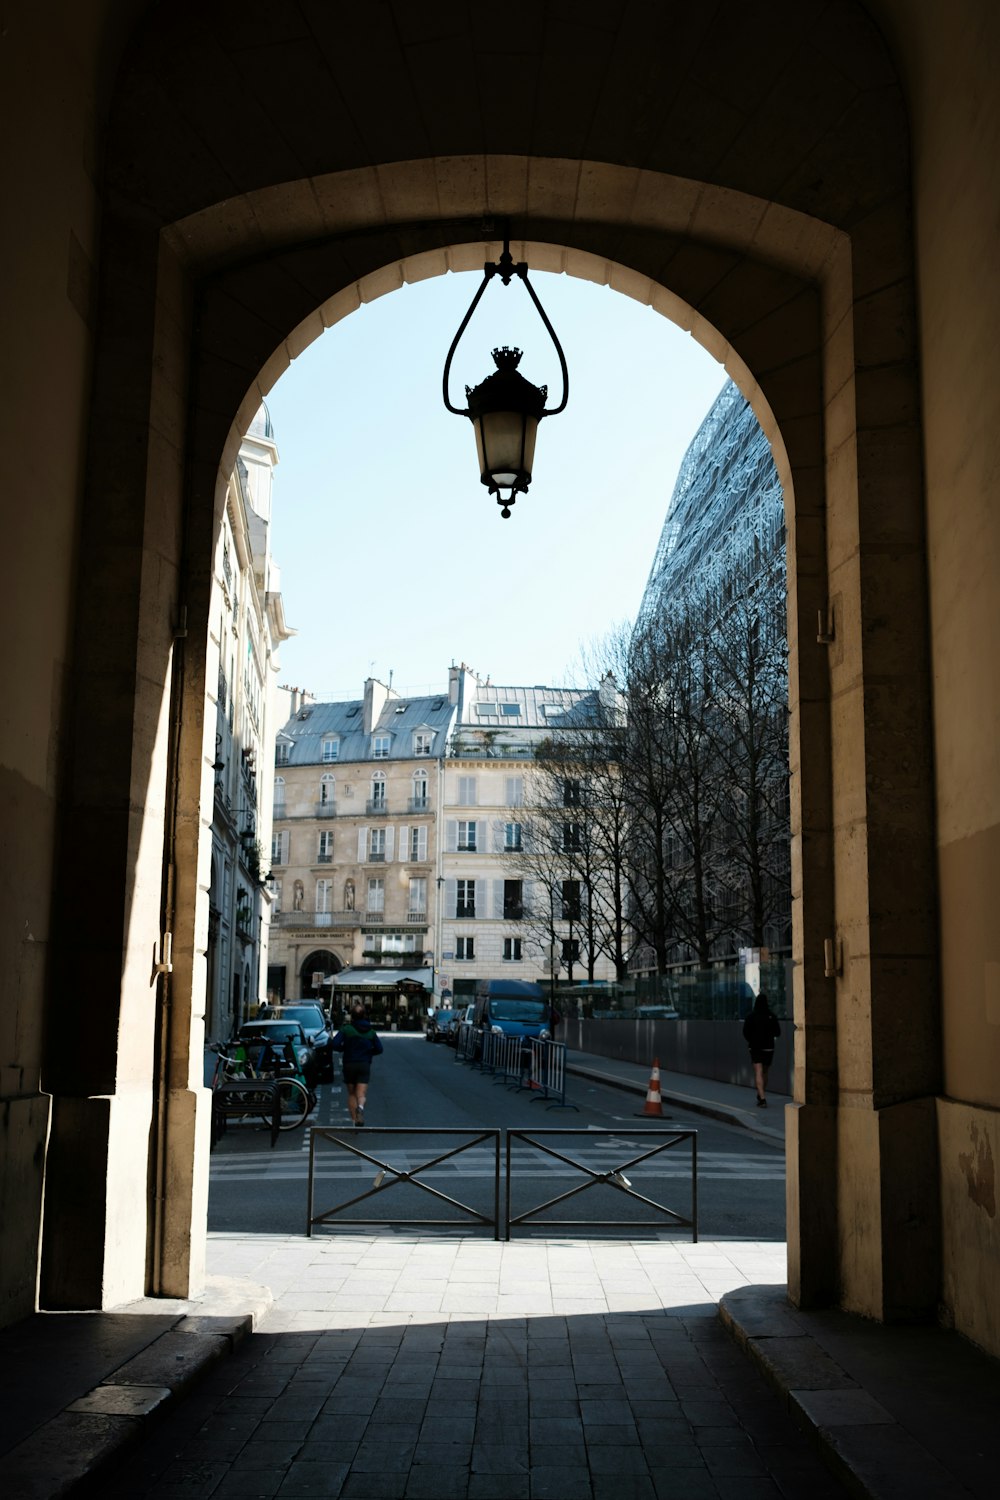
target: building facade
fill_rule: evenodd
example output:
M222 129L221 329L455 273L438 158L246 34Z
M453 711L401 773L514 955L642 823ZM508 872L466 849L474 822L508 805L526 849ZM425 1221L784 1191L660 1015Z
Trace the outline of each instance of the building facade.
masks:
M552 858L540 861L539 801L541 781L536 766L537 749L564 730L576 734L600 726L599 691L494 685L464 666L452 668L451 689L456 701L456 720L445 767L440 862L443 897L438 914L440 963L437 990L442 999L458 1004L471 997L478 979L508 977L545 983L554 975L582 977L579 929L580 883L574 868L573 831L579 824L573 807L545 823L557 832ZM593 964L595 979L614 979L614 967L602 953Z
M383 683L368 679L362 700L322 704L294 692L289 715L275 741L270 871L273 902L268 992L274 999L319 996L330 1001L334 976L350 966L432 968L435 956L436 875L443 764L456 708L447 695L402 699Z
M269 772L274 737L278 647L291 633L285 625L279 575L270 553L273 472L278 456L270 416L263 405L249 428L227 488L225 511L215 554L210 640L218 655L218 680L208 695L215 708L215 746L207 954L205 1027L207 1042L228 1037L264 995L271 897L265 881L270 843L272 802Z
M673 704L669 717L635 715L635 734L656 733L665 784L655 790L669 828L653 860L655 879L669 888L666 932L636 949L634 972L656 971L657 954L672 966L718 960L735 961L741 949L784 957L791 954L790 830L788 792L785 501L770 446L748 402L733 382L728 380L703 420L682 461L636 622L631 652L639 701L651 672ZM632 886L642 904L645 871L638 867Z

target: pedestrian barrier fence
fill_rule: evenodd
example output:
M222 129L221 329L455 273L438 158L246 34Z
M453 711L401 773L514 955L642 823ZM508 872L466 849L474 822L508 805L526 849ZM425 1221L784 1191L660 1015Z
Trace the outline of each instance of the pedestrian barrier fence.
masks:
M547 1108L561 1107L578 1109L566 1100L566 1044L541 1039L512 1036L462 1022L456 1044L456 1061L468 1063L509 1087L532 1090L534 1098L545 1099Z
M494 1128L474 1130L453 1128L403 1127L366 1127L362 1133L351 1126L343 1130L313 1127L310 1132L307 1233L311 1237L314 1226L330 1224L340 1215L345 1227L378 1224L460 1227L476 1225L494 1228L494 1239L500 1239L500 1131ZM424 1179L424 1175L466 1151L486 1144L492 1147L494 1185L492 1214L460 1201ZM317 1212L315 1198L317 1159L329 1148L376 1169L371 1185L351 1198ZM421 1218L394 1214L373 1217L347 1216L347 1211L405 1184L418 1189L466 1217ZM445 1150L440 1150L415 1166L402 1167L365 1149L373 1144L376 1152L395 1138L426 1140L430 1137L460 1140Z
M367 1127L363 1130L313 1127L310 1131L307 1236L317 1227L355 1228L370 1225L492 1229L494 1240L509 1239L515 1229L690 1229L693 1243L698 1240L697 1131L643 1128L633 1140L612 1129L506 1130L504 1213L501 1218L500 1128ZM358 1185L368 1179L362 1190L326 1208L316 1207L317 1175L333 1152L356 1163ZM677 1175L669 1165L659 1179L648 1164L663 1165L664 1152L690 1150L690 1210L686 1214L650 1195L652 1187ZM515 1211L515 1196L526 1181L538 1179L540 1161L553 1162L556 1175L583 1178L569 1189ZM408 1187L422 1191L451 1210L449 1217L416 1217L406 1211L394 1213L387 1193ZM451 1188L460 1178L452 1169L462 1152L478 1152L470 1178L482 1184L483 1199L478 1206L462 1201L440 1187L442 1180ZM620 1199L606 1197L591 1218L541 1217L597 1187L612 1190ZM413 1144L432 1153L414 1164ZM607 1202L621 1203L621 1212L608 1217ZM405 1154L391 1151L396 1141L406 1146ZM378 1215L375 1199L389 1211ZM643 1181L634 1185L629 1173ZM437 1171L435 1183L426 1179Z
M620 1133L612 1130L555 1128L532 1131L508 1129L506 1149L505 1239L510 1240L512 1228L530 1225L539 1229L574 1227L592 1230L602 1227L661 1228L668 1226L691 1229L693 1242L697 1242L697 1130L642 1130L642 1148L623 1140ZM515 1213L512 1184L516 1181L515 1158L519 1147L542 1153L580 1173L585 1179L570 1189ZM684 1147L690 1145L690 1170L691 1192L689 1217L639 1191L626 1174L668 1151ZM591 1218L587 1219L539 1218L544 1213L599 1186L613 1189L634 1203L656 1211L658 1217L646 1219L621 1216L611 1219ZM627 1158L607 1165L603 1160L600 1169L555 1147L555 1139L567 1138L585 1141L590 1149L603 1138L607 1143L620 1145Z

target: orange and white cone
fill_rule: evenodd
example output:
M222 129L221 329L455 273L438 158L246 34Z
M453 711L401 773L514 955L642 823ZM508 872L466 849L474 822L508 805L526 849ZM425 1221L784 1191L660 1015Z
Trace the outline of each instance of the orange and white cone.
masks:
M660 1075L658 1058L654 1058L643 1112L643 1116L663 1117L663 1112L660 1088Z

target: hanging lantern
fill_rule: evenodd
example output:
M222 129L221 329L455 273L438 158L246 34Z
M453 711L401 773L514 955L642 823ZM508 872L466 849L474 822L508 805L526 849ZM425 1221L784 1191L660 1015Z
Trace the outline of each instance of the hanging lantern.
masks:
M505 237L503 252L498 262L484 265L484 278L455 336L446 360L443 379L444 404L451 413L469 417L474 426L481 481L497 499L503 517L508 519L517 494L526 492L531 482L537 427L542 418L562 413L568 401L568 375L564 353L528 277L527 262L514 263L509 251L509 239ZM563 379L563 396L558 406L546 412L547 386L535 386L517 371L522 351L505 346L492 351L496 370L475 387L466 387L467 409L456 408L450 401L448 390L450 370L455 350L490 280L498 275L505 286L516 277L523 282L557 350Z

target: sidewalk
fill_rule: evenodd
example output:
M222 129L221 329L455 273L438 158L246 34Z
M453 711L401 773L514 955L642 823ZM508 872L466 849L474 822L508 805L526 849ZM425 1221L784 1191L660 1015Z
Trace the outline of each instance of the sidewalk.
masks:
M318 1236L209 1236L210 1287L196 1303L141 1302L106 1314L39 1315L0 1333L0 1444L5 1500L51 1500L75 1492L132 1500L328 1495L357 1500L605 1500L830 1500L843 1493L887 1500L950 1500L995 1494L995 1416L1000 1407L1000 1366L956 1335L937 1328L886 1328L836 1312L799 1313L784 1297L785 1246L773 1243L525 1239L502 1245L478 1236L353 1232ZM781 1141L783 1100L757 1111L751 1090L661 1072L664 1112L687 1107ZM649 1082L647 1068L571 1053L571 1072L634 1091L639 1110Z

